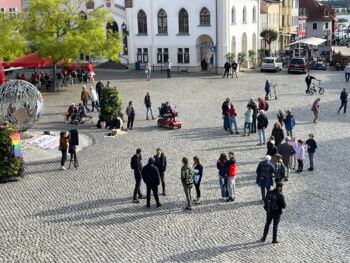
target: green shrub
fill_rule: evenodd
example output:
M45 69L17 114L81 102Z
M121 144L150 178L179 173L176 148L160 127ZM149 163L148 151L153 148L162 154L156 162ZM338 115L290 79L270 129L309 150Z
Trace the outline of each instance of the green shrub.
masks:
M101 103L100 120L108 122L114 120L118 117L122 117L121 108L122 107L121 102L121 97L116 87L106 87L102 89L101 94Z

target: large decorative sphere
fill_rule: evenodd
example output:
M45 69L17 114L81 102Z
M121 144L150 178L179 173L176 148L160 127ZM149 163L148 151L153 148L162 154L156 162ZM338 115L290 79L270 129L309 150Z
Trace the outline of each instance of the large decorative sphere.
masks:
M35 86L30 83L26 81L20 80L9 80L0 86L0 120L8 121L14 125L19 131L25 131L32 127L37 120L41 117L43 110L43 98L41 94Z

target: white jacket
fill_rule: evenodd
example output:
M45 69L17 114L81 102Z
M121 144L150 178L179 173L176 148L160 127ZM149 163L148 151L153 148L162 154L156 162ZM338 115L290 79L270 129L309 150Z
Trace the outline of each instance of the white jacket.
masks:
M90 91L90 95L91 101L98 101L98 96L95 90L93 89L91 90Z

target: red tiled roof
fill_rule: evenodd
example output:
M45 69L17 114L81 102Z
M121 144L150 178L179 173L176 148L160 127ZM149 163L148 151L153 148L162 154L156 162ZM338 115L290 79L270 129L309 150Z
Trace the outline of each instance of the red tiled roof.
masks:
M306 14L308 18L307 20L310 21L330 21L335 20L335 14L333 9L331 5L324 5L320 4L317 0L300 0L299 4L301 8L305 8L306 10ZM329 14L328 16L324 16L325 10L328 10Z

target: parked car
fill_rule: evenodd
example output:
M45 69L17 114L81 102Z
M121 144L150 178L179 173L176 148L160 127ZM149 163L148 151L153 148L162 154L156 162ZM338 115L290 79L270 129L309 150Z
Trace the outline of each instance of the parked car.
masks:
M292 58L289 64L288 65L288 73L298 72L305 73L307 72L307 66L306 62L304 58Z
M280 58L274 57L265 57L262 62L261 68L261 72L266 71L275 71L275 72L283 70L282 69L282 60Z

